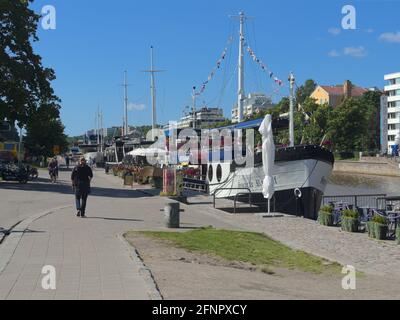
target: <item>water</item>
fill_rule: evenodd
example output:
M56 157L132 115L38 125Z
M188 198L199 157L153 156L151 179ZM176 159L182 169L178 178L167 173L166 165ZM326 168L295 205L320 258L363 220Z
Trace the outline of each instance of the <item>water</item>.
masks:
M338 173L334 173L330 178L327 186L324 195L328 196L341 195L351 195L374 194L386 194L389 196L400 196L400 177L392 177L369 175Z

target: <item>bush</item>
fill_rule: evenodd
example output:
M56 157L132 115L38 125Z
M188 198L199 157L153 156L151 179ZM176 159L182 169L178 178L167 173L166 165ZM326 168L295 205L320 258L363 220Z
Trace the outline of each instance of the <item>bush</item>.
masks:
M399 246L400 244L400 227L397 227L396 230L396 241Z
M376 223L384 225L387 225L388 223L388 221L386 217L379 215L375 214L372 219L373 222Z
M358 211L350 210L343 210L342 214L342 218L344 217L348 218L357 219L359 218L359 214Z
M351 210L343 210L342 215L341 224L341 228L343 231L352 232L358 232L359 222L358 217L359 219L359 214L357 211Z
M368 221L366 224L366 229L367 227L368 234L370 238L375 238L375 223L372 221Z
M333 213L333 209L335 209L330 205L325 205L321 207L320 210L320 211L328 213Z
M334 224L334 217L333 213L320 210L318 214L318 222L322 225L329 226L333 226Z

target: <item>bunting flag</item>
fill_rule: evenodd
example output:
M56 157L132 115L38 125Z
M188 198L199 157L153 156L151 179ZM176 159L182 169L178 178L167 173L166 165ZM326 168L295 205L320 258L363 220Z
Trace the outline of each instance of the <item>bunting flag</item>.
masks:
M268 71L269 76L274 82L280 86L284 86L284 82L275 76L273 72L269 70L267 66L257 57L255 53L250 47L251 46L247 46L247 51L252 58L261 68L264 72L266 72Z
M230 46L233 40L233 39L232 35L228 40L226 47L225 47L223 52L218 60L217 59L216 67L212 70L207 79L207 81L203 82L201 88L200 86L200 91L195 93L196 96L199 96L205 91L206 87L208 84L213 78L218 69L220 69L222 64L223 60L225 60L229 46Z

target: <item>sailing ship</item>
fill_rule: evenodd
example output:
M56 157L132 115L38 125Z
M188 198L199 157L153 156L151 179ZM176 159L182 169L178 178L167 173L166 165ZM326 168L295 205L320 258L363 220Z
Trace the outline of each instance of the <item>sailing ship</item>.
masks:
M294 123L293 119L294 107L294 77L291 73L289 80L290 84L290 97L291 105L289 115L289 123L290 143L289 147L276 149L275 163L273 177L275 194L272 199L272 209L277 212L303 216L312 219L317 219L318 212L322 201L322 197L333 168L334 160L333 154L328 150L318 145L294 145ZM217 198L235 198L242 202L248 199L254 203L267 203L262 194L263 181L265 177L262 164L262 153L254 153L254 166L237 165L234 161L227 162L220 158L215 160L210 158L207 165L207 181L209 193ZM238 17L240 21L239 63L238 72L239 79L238 110L238 123L221 129L243 130L252 128L258 130L263 119L259 119L245 122L241 121L245 96L244 85L244 49L245 45L244 32L244 24L246 17L242 11ZM276 119L272 124L274 129L279 126Z

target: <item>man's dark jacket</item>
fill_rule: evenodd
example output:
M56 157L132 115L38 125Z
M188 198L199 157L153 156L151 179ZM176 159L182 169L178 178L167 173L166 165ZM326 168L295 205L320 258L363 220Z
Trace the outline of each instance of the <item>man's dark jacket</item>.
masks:
M73 182L75 193L77 195L91 194L90 193L90 178L94 177L90 167L86 165L82 166L78 165L73 170L71 175L71 179Z

